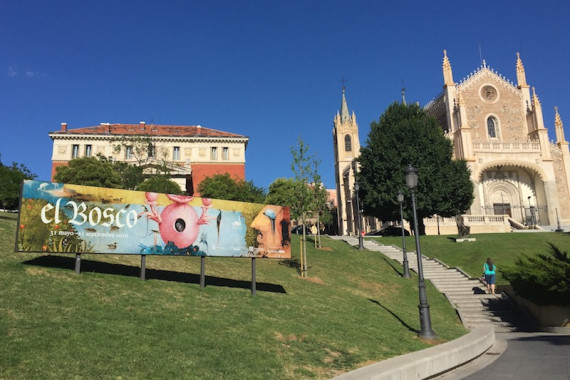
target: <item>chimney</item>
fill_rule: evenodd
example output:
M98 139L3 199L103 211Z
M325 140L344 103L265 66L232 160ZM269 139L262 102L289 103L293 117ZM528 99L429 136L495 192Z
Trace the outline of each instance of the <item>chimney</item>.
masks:
M146 125L145 121L141 121L139 122L140 128L141 131L145 130L145 125Z
M62 131L66 132L67 130L67 123L61 123L61 131Z

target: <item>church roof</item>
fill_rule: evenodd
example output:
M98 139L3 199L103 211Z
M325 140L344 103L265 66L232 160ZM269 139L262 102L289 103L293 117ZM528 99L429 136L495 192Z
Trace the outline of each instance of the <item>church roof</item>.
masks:
M138 124L124 124L120 123L116 124L105 123L95 126L67 129L67 123L62 123L62 129L52 133L57 135L62 134L96 134L119 135L144 135L170 137L204 137L227 138L247 138L247 136L242 135L194 125L184 126L186 125L163 125L147 124L142 122Z

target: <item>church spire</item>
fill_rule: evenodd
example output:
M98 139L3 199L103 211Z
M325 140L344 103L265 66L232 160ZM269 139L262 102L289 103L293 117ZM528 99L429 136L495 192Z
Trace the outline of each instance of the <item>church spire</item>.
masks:
M535 87L533 87L532 90L532 104L534 108L542 107L541 106L541 105L537 95L536 94Z
M517 52L517 58L516 67L517 77L518 87L520 88L524 87L528 87L528 83L527 85L526 80L525 70L521 59L520 58L520 54L521 53Z
M449 60L447 56L447 51L445 50L443 51L444 55L442 68L443 68L444 85L454 85L452 71L451 65Z
M563 124L560 116L558 111L558 107L556 105L555 107L555 131L557 143L563 143L567 141L565 141Z
M341 112L340 111L341 121L343 121L344 122L349 120L350 116L345 96L345 88L343 85L342 93Z

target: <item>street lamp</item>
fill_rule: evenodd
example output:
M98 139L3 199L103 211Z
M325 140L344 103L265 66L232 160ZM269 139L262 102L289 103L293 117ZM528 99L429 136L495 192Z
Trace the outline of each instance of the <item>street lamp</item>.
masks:
M364 249L363 242L362 230L361 221L361 214L359 202L359 196L358 192L359 190L359 186L358 182L355 182L354 187L354 189L356 193L357 211L358 225L359 245L358 249L360 250Z
M402 277L406 278L410 278L409 267L405 243L405 238L403 212L403 206L404 196L400 189L397 195L397 202L398 200L400 206L401 224L402 239L403 251L403 267L404 269Z
M418 266L418 277L419 299L420 303L418 307L419 308L420 324L420 331L417 335L421 338L430 340L435 339L436 336L431 327L431 321L429 307L427 300L427 295L423 273L422 262L418 225L415 201L415 189L418 183L418 179L417 170L410 165L408 167L405 171L405 180L408 187L410 188L412 196L412 204L414 224L414 228Z

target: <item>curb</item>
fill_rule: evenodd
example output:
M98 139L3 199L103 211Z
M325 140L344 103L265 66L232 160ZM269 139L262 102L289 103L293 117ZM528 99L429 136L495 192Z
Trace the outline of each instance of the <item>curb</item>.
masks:
M485 353L495 342L495 333L493 327L480 327L457 339L443 344L389 359L357 369L333 378L339 380L349 380L372 379L376 380L385 379L394 380L425 379L449 371L474 359Z

